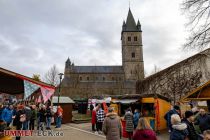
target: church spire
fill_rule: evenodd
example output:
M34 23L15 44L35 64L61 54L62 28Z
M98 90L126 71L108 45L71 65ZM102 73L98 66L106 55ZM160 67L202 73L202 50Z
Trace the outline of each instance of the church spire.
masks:
M130 9L130 6L129 9L126 22L125 25L123 22L123 27L127 27L122 29L124 30L122 31L139 31L136 24L135 20L132 13Z

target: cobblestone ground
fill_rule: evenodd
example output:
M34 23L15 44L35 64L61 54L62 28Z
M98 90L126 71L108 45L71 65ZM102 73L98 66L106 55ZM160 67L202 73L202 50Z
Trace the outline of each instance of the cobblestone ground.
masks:
M64 136L53 137L51 136L46 137L40 136L26 137L22 137L21 140L105 140L105 136L104 135L100 135L92 133L91 130L91 124L89 123L76 124L70 123L72 124L68 124L62 125L62 128L60 130L52 128L54 129L52 130L63 132ZM158 137L159 140L168 140L169 138L168 134L166 133L161 133ZM123 140L126 140L124 137Z

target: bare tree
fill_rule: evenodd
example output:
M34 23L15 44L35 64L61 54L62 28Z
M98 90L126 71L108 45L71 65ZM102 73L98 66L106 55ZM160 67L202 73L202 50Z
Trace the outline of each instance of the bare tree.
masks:
M57 86L59 83L59 78L58 74L59 72L57 67L55 66L57 65L53 65L48 71L45 75L43 80L47 83L51 85Z
M189 20L187 27L189 27L191 35L188 37L187 41L184 45L184 48L187 49L198 50L200 51L206 48L209 48L210 42L210 18L209 20L210 14L210 0L184 0L182 4L182 9L187 16L188 16Z

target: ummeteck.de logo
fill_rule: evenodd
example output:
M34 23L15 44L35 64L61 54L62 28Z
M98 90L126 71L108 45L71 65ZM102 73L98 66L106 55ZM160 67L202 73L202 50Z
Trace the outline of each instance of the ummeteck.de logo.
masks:
M9 136L13 137L20 136L20 137L31 136L46 137L60 137L64 136L64 135L63 131L46 130L43 131L39 130L38 131L32 130L31 130L4 130L4 136Z

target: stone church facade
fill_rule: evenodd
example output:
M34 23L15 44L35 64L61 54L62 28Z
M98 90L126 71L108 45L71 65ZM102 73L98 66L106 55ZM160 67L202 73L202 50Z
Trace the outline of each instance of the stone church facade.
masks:
M79 66L75 65L71 62L69 58L67 60L65 64L64 79L62 80L61 91L61 95L68 96L73 99L88 98L94 96L109 95L132 94L136 94L136 80L144 80L144 68L143 55L142 34L141 25L139 21L136 23L134 18L130 9L129 9L126 21L123 21L121 36L122 52L122 66Z

